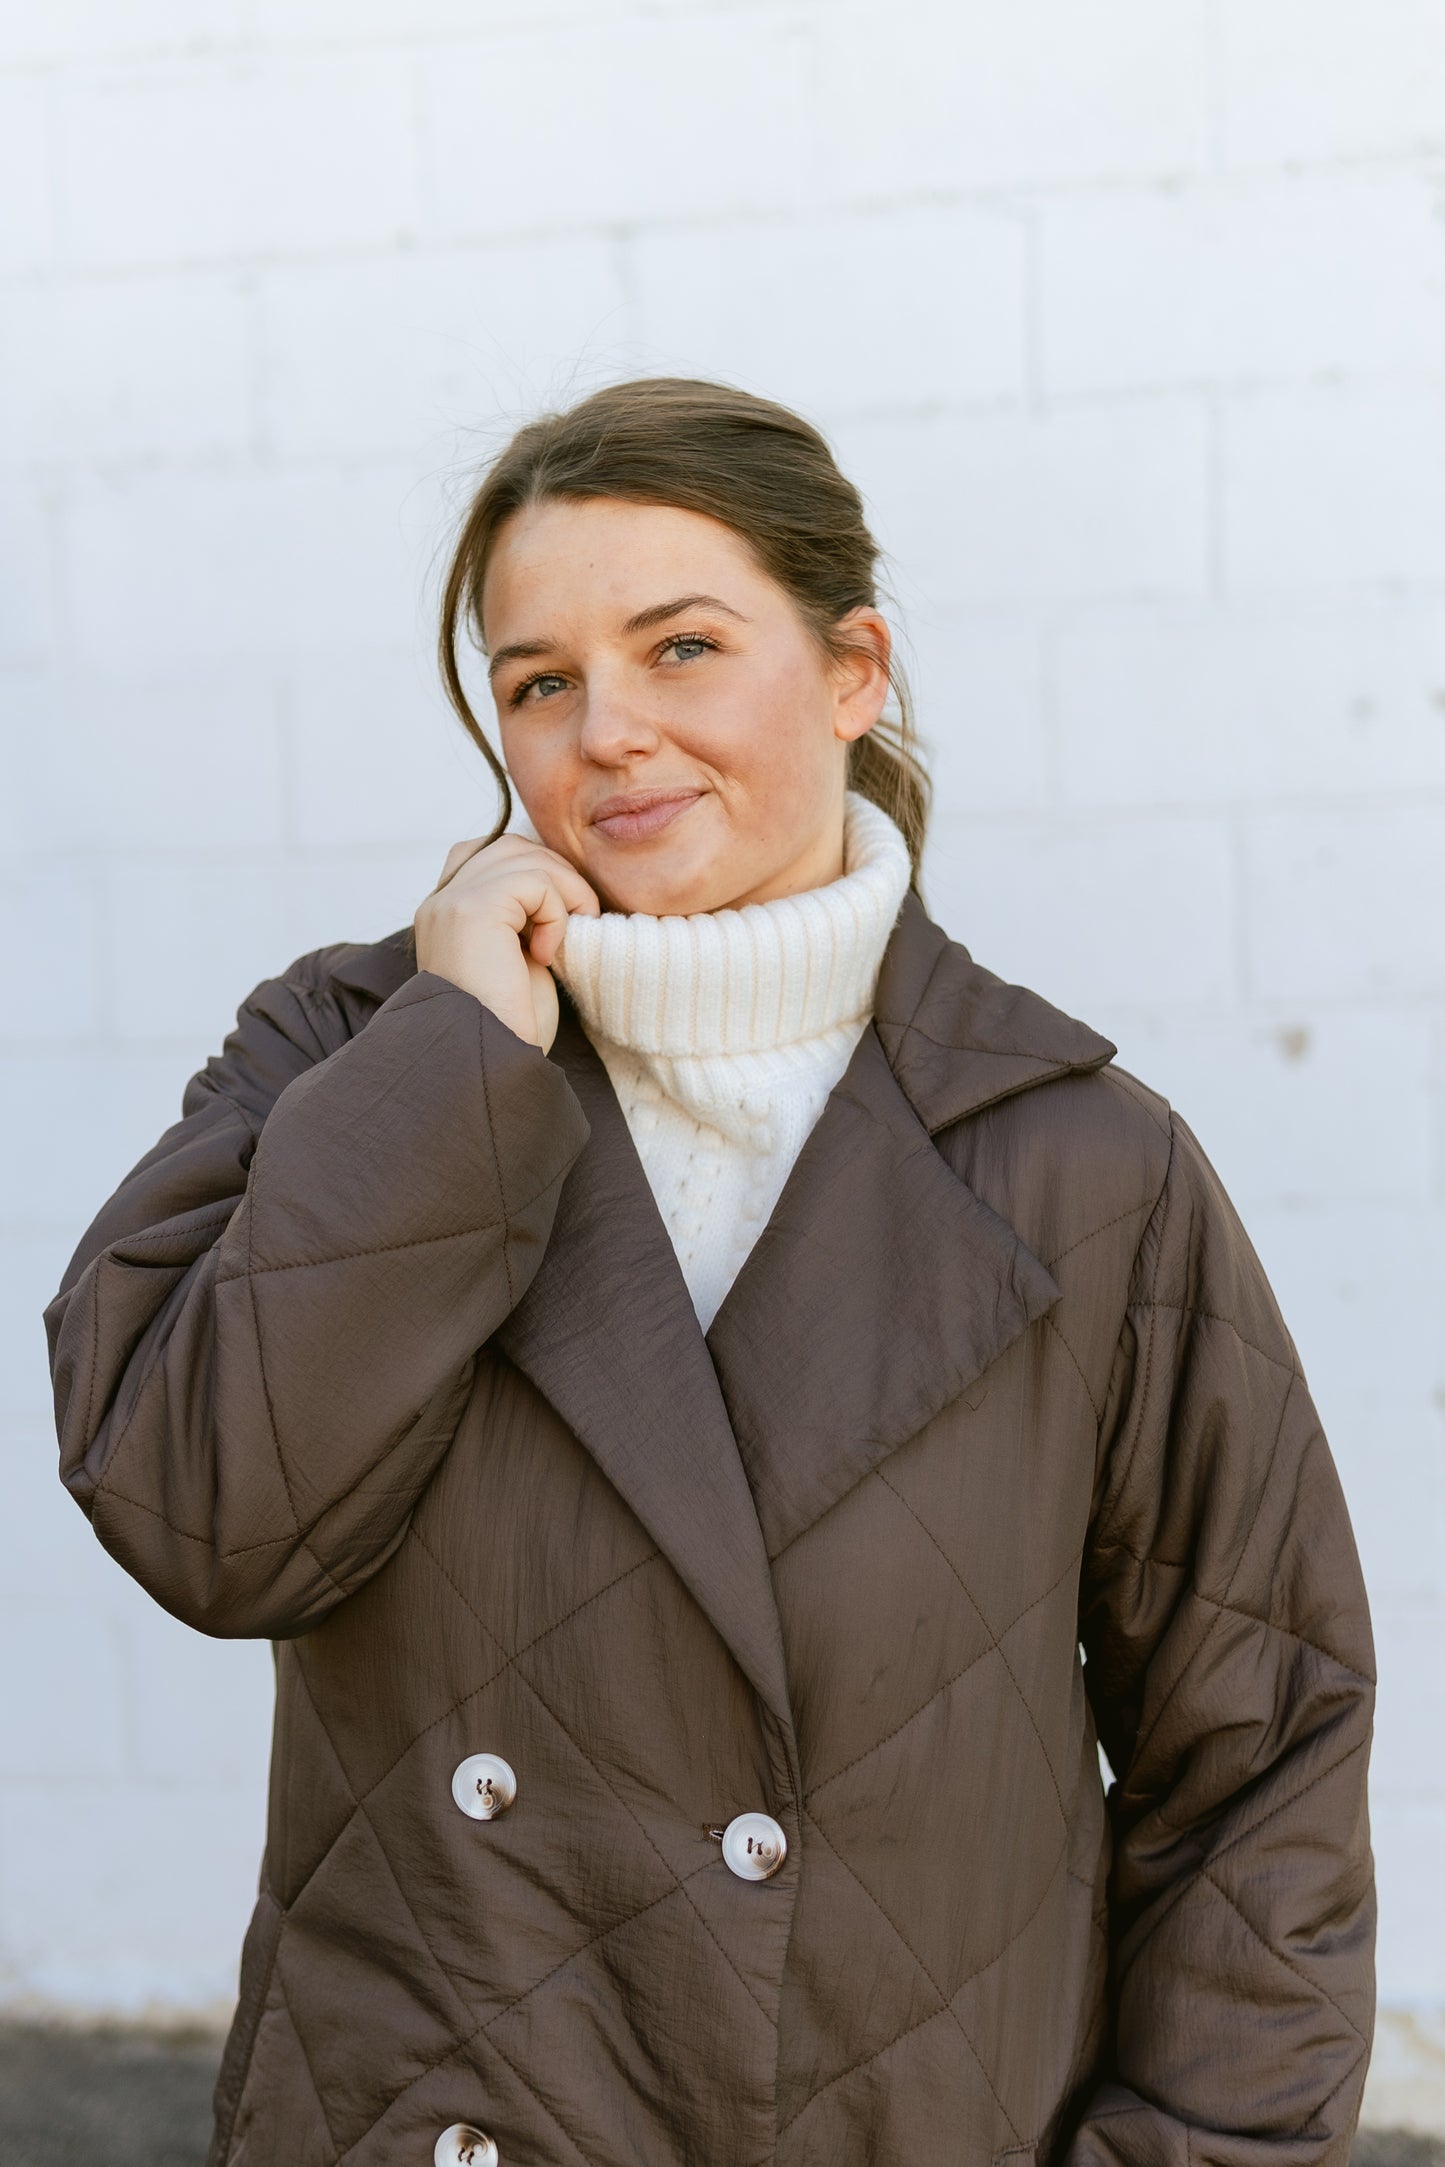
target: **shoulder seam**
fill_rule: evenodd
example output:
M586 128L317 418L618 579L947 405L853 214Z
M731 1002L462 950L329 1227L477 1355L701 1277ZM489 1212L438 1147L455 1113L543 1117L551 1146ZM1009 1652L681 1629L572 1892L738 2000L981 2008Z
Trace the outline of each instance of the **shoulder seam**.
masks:
M1142 1084L1140 1080L1111 1060L1096 1072L1106 1078L1127 1098L1141 1109L1172 1148L1172 1131L1167 1120L1174 1110L1166 1095ZM1161 1119L1155 1109L1156 1104L1164 1109L1165 1118Z

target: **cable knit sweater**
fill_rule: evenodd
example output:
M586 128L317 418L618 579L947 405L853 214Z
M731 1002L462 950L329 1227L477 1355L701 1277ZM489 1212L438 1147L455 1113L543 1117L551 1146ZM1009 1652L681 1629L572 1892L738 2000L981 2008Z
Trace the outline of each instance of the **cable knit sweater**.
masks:
M702 1327L706 1330L777 1201L795 1159L870 1018L878 967L909 883L906 840L888 814L850 790L845 803L844 874L828 884L784 898L687 916L612 912L571 915L554 967L606 1067L675 1249Z

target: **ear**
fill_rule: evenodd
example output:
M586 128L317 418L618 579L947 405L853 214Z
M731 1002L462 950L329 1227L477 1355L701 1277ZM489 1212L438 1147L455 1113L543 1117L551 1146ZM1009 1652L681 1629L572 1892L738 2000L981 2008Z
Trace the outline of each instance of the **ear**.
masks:
M848 647L835 663L836 685L835 735L845 743L859 739L879 720L890 693L889 663L893 638L886 620L876 608L865 606L853 610L838 621L835 631Z

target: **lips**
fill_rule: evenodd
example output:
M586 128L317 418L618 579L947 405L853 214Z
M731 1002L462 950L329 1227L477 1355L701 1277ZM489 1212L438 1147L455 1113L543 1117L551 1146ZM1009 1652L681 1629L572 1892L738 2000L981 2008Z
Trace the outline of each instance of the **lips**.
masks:
M663 831L703 795L695 789L678 790L658 790L618 794L601 802L591 816L591 824L610 840L620 842L644 839Z

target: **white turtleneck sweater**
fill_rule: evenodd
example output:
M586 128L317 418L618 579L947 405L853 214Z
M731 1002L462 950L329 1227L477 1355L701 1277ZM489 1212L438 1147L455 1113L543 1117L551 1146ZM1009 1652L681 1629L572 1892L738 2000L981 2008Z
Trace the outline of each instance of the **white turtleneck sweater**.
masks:
M878 967L909 883L906 840L889 815L852 790L845 800L844 873L831 883L784 898L684 916L612 912L571 915L554 966L605 1064L683 1271L700 1323L705 1331L777 1201L795 1159L870 1019Z

